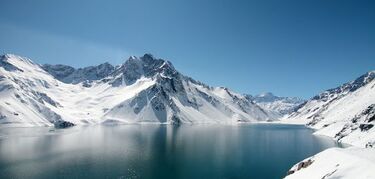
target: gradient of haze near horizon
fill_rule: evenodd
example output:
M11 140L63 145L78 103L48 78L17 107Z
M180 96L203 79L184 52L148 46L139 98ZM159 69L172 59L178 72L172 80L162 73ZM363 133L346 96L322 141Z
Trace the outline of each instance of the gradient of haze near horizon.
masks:
M163 0L159 1L147 0L108 1L86 0L79 1L69 0L64 1L50 0L0 0L0 54L11 53L28 57L38 63L63 64L79 67L94 65L108 61L115 65L122 63L131 55L141 56L145 53L152 53L155 57L170 60L181 73L213 86L225 86L235 91L254 95L269 91L279 96L292 96L308 98L322 91L352 80L368 71L375 70L375 1L335 0L284 0L262 0L256 1L240 0L236 1L210 0Z

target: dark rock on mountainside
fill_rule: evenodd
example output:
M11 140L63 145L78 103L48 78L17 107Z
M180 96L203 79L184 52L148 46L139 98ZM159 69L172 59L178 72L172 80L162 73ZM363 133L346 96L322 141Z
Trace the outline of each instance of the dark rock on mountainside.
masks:
M142 77L147 77L145 78L153 77L158 74L165 76L163 77L168 77L173 78L178 76L179 74L175 69L172 64L168 61L161 59L154 58L151 54L146 54L139 58L132 56L123 64L118 68L110 75L113 80L110 83L114 86L118 86L123 84L130 85L134 83Z
M359 114L358 114L352 119L350 123L348 123L335 135L335 139L336 139L339 141L346 136L347 136L357 130L360 130L361 132L365 132L374 127L375 124L373 120L371 119L375 118L375 104L373 104L369 106Z
M63 82L68 83L76 84L82 82L96 80L102 79L102 78L106 77L114 71L115 67L108 63L104 63L97 66L92 66L81 68L76 69L70 66L58 64L59 65L54 65L46 64L41 67L57 79Z
M56 129L60 129L67 128L75 126L76 125L70 122L64 121L56 121L55 123L54 121L54 126Z

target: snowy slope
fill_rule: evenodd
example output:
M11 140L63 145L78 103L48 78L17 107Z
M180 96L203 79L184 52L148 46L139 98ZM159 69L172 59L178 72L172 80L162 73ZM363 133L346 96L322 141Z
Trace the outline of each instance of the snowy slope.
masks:
M65 121L78 125L116 122L137 123L151 122L156 123L223 123L252 122L270 120L275 118L243 95L235 93L225 88L213 88L194 80L179 73L170 62L160 59L156 59L151 55L147 54L139 58L131 56L124 64L112 69L109 65L90 67L91 70L78 70L63 66L47 66L42 67L26 58L13 55L5 55L0 57L0 124L11 126L48 126L58 122ZM59 81L64 80L70 84Z
M276 96L273 94L269 92L265 93L263 93L252 97L252 100L261 107L266 110L274 113L280 117L282 117L289 114L293 112L301 105L305 102L305 100L295 97L282 97Z
M340 141L358 146L373 145L375 142L375 128L373 128L375 123L374 116L375 92L375 71L372 71L365 74L353 81L336 88L328 90L314 97L295 112L291 114L288 118L284 119L284 122L289 123L294 123L305 124L318 130L316 134L324 135L335 138Z
M291 168L288 173L289 175L284 178L286 179L299 179L303 178L316 179L327 179L331 178L350 179L368 179L375 178L375 149L371 148L360 148L353 147L345 149L335 148L328 149L314 156L304 160L300 162Z

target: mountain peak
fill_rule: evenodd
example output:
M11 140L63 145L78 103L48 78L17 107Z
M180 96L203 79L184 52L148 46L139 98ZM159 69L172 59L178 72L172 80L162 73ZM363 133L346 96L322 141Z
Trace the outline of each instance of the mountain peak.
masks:
M5 54L0 56L0 66L4 68L5 70L10 71L15 71L13 70L22 71L27 70L29 71L36 68L35 67L35 66L39 66L33 62L29 59L25 57L17 56L19 55L9 54Z
M148 60L154 60L155 59L153 55L150 53L145 53L141 58L141 59Z
M116 78L111 82L112 85L117 86L121 84L131 85L132 84L142 77L151 78L158 76L172 78L176 76L174 75L180 74L175 69L172 64L172 63L166 60L155 58L152 54L147 53L140 57L131 56L118 68L114 72L112 76Z
M167 61L167 60L155 58L152 54L148 53L147 53L140 57L132 56L131 56L121 65L124 66L130 65L131 66L136 64L142 66L152 67L157 68L166 67L170 67L174 68L171 62Z
M0 56L0 61L10 61L8 60L18 61L30 63L35 64L32 61L25 57L23 57L13 54L5 54Z
M264 92L258 95L256 96L259 97L276 97L273 93L269 92Z
M304 100L296 97L284 97L276 96L272 93L270 92L266 92L255 96L251 98L253 101L263 108L268 110L276 112L281 116L288 114L294 111L298 106L304 102Z
M21 57L13 54L7 53L9 54L4 54L0 56L1 60L5 60L11 58L18 57L16 58Z
M272 102L280 99L280 97L274 95L273 93L269 92L265 92L263 93L262 93L258 95L254 96L255 100L255 101L260 102Z
M133 55L129 57L128 60L135 60L139 59L135 56Z

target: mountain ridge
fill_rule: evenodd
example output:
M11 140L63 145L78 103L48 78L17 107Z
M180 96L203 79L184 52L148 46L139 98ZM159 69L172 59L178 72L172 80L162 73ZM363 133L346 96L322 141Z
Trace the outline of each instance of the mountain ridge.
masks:
M329 89L313 97L301 106L294 112L288 115L283 121L287 123L292 123L303 124L318 130L314 133L331 137L341 142L350 144L362 147L367 146L373 146L375 143L375 128L372 127L375 125L374 117L375 93L375 71L370 71L351 81L334 88Z

